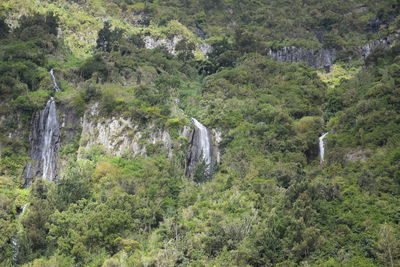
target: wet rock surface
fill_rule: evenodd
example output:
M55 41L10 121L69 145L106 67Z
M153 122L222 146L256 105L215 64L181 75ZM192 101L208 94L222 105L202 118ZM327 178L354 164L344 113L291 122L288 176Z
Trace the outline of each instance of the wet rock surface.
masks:
M31 162L29 162L25 170L25 186L30 185L35 178L42 178L53 181L57 178L58 162L58 154L60 147L60 134L59 119L56 110L56 106L54 98L51 98L47 103L44 110L36 114L33 121L30 139L31 150L30 152Z

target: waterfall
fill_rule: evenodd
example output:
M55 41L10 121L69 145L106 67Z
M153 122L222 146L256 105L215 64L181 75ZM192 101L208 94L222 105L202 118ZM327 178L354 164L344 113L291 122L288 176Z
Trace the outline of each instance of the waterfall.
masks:
M27 203L23 205L21 209L21 214L24 214L26 210L29 205L29 203Z
M205 175L210 176L212 172L213 162L212 144L209 132L207 128L202 124L194 118L191 119L195 127L191 140L191 148L188 155L188 164L186 172L187 176L192 176L196 168L201 161L205 163Z
M18 259L18 255L20 251L19 246L18 239L16 235L15 234L12 238L11 236L11 244L13 253L13 257L12 258L14 263L17 264ZM29 205L29 203L27 203L23 205L19 211L19 213L17 210L17 218L18 218L24 214L26 210Z
M53 69L50 70L50 75L52 79L53 83L54 90L57 92L61 92L61 90L58 85L56 81L56 78L55 78Z
M58 144L59 134L59 127L57 119L56 108L55 103L52 97L46 106L45 113L47 108L48 108L47 118L41 123L45 123L43 141L43 149L42 153L43 167L43 177L49 180L53 180L55 176L55 166L54 162L55 156L55 152L52 148L56 141Z
M325 147L324 138L330 133L328 132L326 133L325 133L321 136L319 138L319 144L320 160L321 165L324 161Z
M13 256L12 259L15 264L17 263L19 251L19 245L16 237L14 236L15 237L11 237L11 243Z
M193 117L192 120L195 125L195 126L199 132L199 144L201 152L203 159L207 166L207 170L208 170L211 164L211 144L208 131L206 127L195 119Z
M56 178L57 173L57 156L59 148L60 132L57 113L56 112L56 107L54 98L50 98L46 105L44 110L38 114L34 120L30 138L31 146L31 161L26 168L25 185L29 185L35 177L40 177L52 181Z

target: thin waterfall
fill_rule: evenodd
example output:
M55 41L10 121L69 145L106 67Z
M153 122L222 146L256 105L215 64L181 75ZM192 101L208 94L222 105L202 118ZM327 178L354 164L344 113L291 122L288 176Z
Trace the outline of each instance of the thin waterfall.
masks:
M328 132L326 133L325 133L321 136L319 138L319 146L320 160L321 165L324 161L325 149L325 143L324 141L325 137L330 133Z
M191 119L195 127L191 140L191 148L188 155L188 164L186 172L187 176L192 176L195 170L199 165L199 163L205 163L205 175L210 176L212 172L213 162L213 154L212 149L213 149L209 131L206 127L194 118Z
M56 112L56 107L54 98L50 98L46 105L44 110L38 114L34 120L30 137L31 147L31 161L26 168L25 185L29 185L35 177L45 178L46 179L52 181L57 177L57 157L60 143L60 131L57 113Z
M42 154L43 168L43 178L50 180L54 180L55 176L56 166L55 162L56 160L56 155L58 151L57 145L58 145L60 136L58 120L56 112L56 108L54 99L52 97L48 102L45 109L44 114L41 119L42 119L41 123L44 127L43 144Z
M14 263L17 264L18 262L18 258L20 250L18 239L18 238L15 234L12 238L11 236L11 244L13 253L13 257L12 258ZM29 203L27 203L23 205L19 211L17 209L17 214L18 218L24 214L26 210L29 205Z
M10 242L11 240L12 251L13 255L12 259L15 264L17 263L18 259L19 249L19 245L16 237L14 236L12 236Z
M61 90L58 85L56 79L54 75L54 72L52 68L50 71L50 75L52 79L53 83L54 90L57 92L61 92Z
M201 151L202 157L207 167L208 170L210 168L212 155L211 154L211 144L209 134L207 129L204 125L199 122L194 118L192 118L192 120L199 132L199 146Z

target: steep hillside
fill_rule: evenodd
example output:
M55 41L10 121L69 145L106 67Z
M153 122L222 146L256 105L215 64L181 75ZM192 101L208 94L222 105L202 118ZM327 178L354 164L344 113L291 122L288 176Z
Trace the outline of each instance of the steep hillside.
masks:
M392 0L378 1L270 1L112 0L87 0L39 1L3 0L0 7L0 266L361 266L400 266L400 44L399 40L400 2Z

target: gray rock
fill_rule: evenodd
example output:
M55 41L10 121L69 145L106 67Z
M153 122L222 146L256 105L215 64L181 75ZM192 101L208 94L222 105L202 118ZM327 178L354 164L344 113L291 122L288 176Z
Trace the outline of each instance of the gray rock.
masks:
M196 48L206 57L208 53L212 52L213 50L212 46L210 44L204 43L202 44L200 44L196 45Z
M106 118L100 116L99 111L98 103L95 103L85 112L82 125L82 131L78 156L81 157L84 152L95 146L100 146L104 148L106 152L116 156L120 156L127 152L135 156L140 155L145 157L147 150L147 145L151 144L153 145L158 144L162 146L167 153L168 157L172 157L172 141L169 133L164 129L160 129L153 125L149 125L146 129L142 129L129 118L118 117Z
M390 48L393 43L393 37L389 36L388 37L381 39L373 41L362 46L361 50L361 54L364 59L368 57L374 50L380 47L383 48Z
M168 39L158 38L154 38L150 36L146 36L143 38L144 44L146 49L165 48L167 51L173 55L176 55L177 53L175 48L178 43L183 39L181 36L176 35L173 37ZM200 51L205 57L209 52L213 51L212 50L212 46L206 43L202 43L200 44L196 44L196 50Z
M323 49L317 50L310 48L300 48L293 46L288 46L281 49L276 50L270 49L268 53L272 58L278 61L283 62L305 62L310 66L316 68L323 68L329 72L333 63L335 59L336 52L332 49Z
M361 149L358 149L351 151L346 154L345 158L349 161L355 162L358 161L364 161L368 159L368 157L369 151Z
M146 49L154 49L159 47L163 47L164 48L170 53L174 55L176 55L176 51L175 48L179 41L183 39L182 38L178 36L174 36L174 37L170 39L154 38L150 36L145 36L143 39L145 46Z

